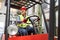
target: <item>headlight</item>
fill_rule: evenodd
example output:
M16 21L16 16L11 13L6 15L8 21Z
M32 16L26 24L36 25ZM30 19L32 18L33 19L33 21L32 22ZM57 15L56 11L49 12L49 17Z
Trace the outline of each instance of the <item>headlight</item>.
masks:
M8 26L7 30L9 35L16 35L18 31L18 27L17 26L13 24L13 25Z

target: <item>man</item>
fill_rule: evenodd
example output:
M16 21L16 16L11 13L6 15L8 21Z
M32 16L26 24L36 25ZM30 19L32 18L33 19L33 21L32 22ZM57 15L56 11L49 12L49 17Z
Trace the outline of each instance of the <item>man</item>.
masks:
M28 18L27 20L28 16L26 16L26 7L24 6L22 6L21 10L20 8L21 13L22 14L18 15L17 20L17 26L19 27L18 31L19 35L24 35L22 36L26 35L30 35L31 33L35 34L35 31L33 27L30 27L31 23L29 20ZM27 23L28 23L28 24L27 25ZM29 23L30 23L30 24L29 25Z

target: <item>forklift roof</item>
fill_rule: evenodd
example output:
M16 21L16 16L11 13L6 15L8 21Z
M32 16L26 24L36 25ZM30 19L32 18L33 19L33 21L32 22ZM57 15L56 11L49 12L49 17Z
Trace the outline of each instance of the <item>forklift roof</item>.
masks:
M23 6L25 6L27 9L32 7L33 6L37 4L41 4L41 0L38 1L34 0L11 0L10 5L11 8L19 9ZM7 0L6 0L5 4L7 7Z

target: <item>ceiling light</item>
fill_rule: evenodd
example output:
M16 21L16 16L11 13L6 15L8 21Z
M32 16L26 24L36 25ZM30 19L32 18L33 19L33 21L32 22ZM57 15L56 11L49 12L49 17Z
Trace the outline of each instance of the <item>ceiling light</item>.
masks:
M29 4L32 5L34 4Z
M35 4L35 2L32 3Z
M26 4L25 6L27 6Z
M28 1L31 2L33 1Z
M23 3L26 3L24 0Z
M30 6L31 5L27 6L30 7Z
M10 3L13 4L15 3Z
M17 5L16 3L15 5Z
M27 4L29 4L28 2Z
M20 2L17 2L17 4L20 4Z
M36 0L34 1L39 2L41 0Z

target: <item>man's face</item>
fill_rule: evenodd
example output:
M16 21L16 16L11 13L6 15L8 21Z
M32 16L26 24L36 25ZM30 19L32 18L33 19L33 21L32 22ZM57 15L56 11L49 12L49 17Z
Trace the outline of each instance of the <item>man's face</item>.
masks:
M26 10L21 10L21 14L24 15L26 14Z

